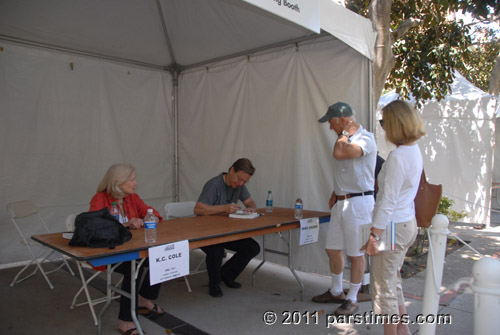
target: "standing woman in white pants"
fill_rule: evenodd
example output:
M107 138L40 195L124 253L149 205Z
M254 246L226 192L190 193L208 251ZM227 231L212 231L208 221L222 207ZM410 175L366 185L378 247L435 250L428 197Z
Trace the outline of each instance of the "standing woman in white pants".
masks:
M414 199L417 193L423 166L421 153L416 141L425 134L422 121L418 112L409 104L403 101L394 101L382 108L383 118L380 122L386 133L386 139L397 146L389 155L381 170L378 179L379 190L374 210L372 231L368 240L361 250L366 250L367 255L371 256L370 276L371 280L370 287L374 314L394 316L400 319L403 314L407 318L401 282L400 270L403 264L406 252L416 239L417 227L415 215ZM396 243L394 251L389 250L379 251L379 245L380 236L389 226L392 221L395 227ZM410 333L407 325L399 322L393 316L394 320L384 321L384 335L394 334L405 335Z

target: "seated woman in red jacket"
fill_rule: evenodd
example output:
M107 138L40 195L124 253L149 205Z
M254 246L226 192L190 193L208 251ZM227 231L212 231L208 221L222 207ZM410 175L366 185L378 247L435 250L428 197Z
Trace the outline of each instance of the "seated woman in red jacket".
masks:
M111 166L107 171L90 203L90 211L95 211L107 207L110 209L114 201L119 209L119 220L123 225L132 229L139 229L144 227L143 219L146 215L149 208L153 208L144 203L142 199L134 192L137 185L135 169L132 165L128 164L120 163ZM160 284L150 286L149 273L149 269L147 275L143 282L142 286L135 291L138 292L137 303L138 308L148 310L148 314L157 315L165 313L161 308L151 301L158 297L160 288ZM138 333L132 320L131 313L131 303L130 299L123 296L120 299L119 324L118 329L122 334L133 335ZM122 286L122 290L130 292L131 275L130 266L130 262L124 262L115 270L124 275ZM153 209L158 223L162 218L157 211ZM141 278L144 265L138 277ZM148 265L147 260L143 264Z

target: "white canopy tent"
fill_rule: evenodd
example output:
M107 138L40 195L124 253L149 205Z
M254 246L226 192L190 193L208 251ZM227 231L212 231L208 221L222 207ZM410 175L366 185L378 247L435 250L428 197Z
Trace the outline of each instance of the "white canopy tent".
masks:
M5 0L0 3L0 147L2 158L0 165L0 208L9 202L30 199L42 207L42 214L54 231L63 231L67 214L88 210L88 203L107 168L114 162L130 162L137 168L138 194L148 203L161 210L166 202L178 200L196 200L205 181L226 169L239 157L249 157L258 169L248 186L259 207L263 207L267 190L272 190L276 206L291 207L297 195L303 196L306 209L327 210L327 200L331 192L331 153L334 137L327 127L316 122L330 104L340 100L349 102L358 112L358 120L371 129L371 61L374 37L370 22L328 0L320 0L322 34L318 35L239 0L108 0L104 1L62 0ZM0 223L2 227L0 265L14 264L29 259L4 211L0 211ZM325 268L324 241L320 241L313 252L307 253L309 259L318 259L316 268ZM311 266L303 270L319 272Z
M464 211L468 214L462 221L489 225L490 219L491 188L492 184L495 143L495 121L496 99L476 87L468 81L459 73L455 71L455 79L451 86L451 92L441 101L432 100L425 103L421 109L427 135L418 141L424 160L424 166L427 177L431 183L443 185L443 195L455 201L452 209L459 212ZM381 156L386 157L394 146L385 140L385 134L379 124L376 128L377 143ZM395 91L391 91L380 98L378 105L380 109L391 101L399 98ZM379 110L378 119L382 118Z

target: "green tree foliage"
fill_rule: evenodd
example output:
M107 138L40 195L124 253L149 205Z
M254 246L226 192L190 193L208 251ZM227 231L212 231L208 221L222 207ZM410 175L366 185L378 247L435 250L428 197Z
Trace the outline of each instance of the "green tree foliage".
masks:
M455 5L455 6L450 9L462 10L463 13L469 12L477 19L484 22L489 22L498 20L500 17L500 2L497 0L458 0Z
M445 97L453 80L454 70L461 66L467 57L467 50L471 42L466 32L468 27L456 22L444 20L440 22L424 24L410 31L393 45L393 51L396 56L396 64L386 84L385 89L396 88L397 93L406 99L412 94L417 102L430 99L434 97L439 100Z
M454 200L447 198L449 197L443 196L440 201L437 214L442 214L446 216L447 216L450 221L457 222L461 219L467 216L465 212L464 211L460 212L454 210L450 208L454 205Z
M458 70L471 82L477 87L486 92L489 90L490 76L493 70L494 64L500 53L500 41L498 38L498 32L487 28L480 28L481 30L474 35L479 36L469 48L466 60L458 66Z
M487 90L489 77L495 60L498 55L498 44L491 43L478 45L471 38L471 27L463 22L455 20L454 16L449 14L457 11L470 12L477 17L487 19L492 13L498 14L500 6L496 0L396 0L392 2L390 17L391 27L394 38L392 49L395 59L394 67L385 82L385 90L395 89L402 97L407 98L412 95L419 104L428 99L435 98L439 100L445 97L453 80L453 73L457 68L471 81L480 88ZM370 17L369 8L371 0L346 0L346 7L364 16ZM398 28L410 20L418 22L414 27L405 32L402 36L397 36Z

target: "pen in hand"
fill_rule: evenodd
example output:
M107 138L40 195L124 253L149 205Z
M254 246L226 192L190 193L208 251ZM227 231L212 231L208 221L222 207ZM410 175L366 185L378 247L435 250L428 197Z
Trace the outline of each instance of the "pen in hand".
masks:
M236 204L234 202L230 204L229 207L229 213L234 213L241 208L240 207L240 206Z

